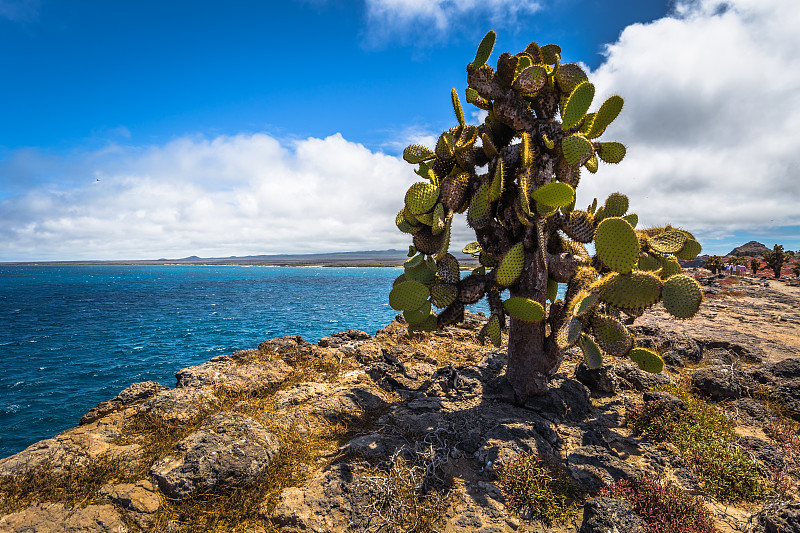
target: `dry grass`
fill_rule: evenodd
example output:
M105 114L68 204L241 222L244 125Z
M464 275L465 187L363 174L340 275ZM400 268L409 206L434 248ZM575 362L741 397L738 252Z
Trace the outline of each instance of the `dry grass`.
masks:
M55 468L51 463L46 463L21 475L0 477L0 516L25 508L37 502L59 502L68 506L81 507L95 502L98 489L108 482L121 482L129 480L132 474L122 457L100 456L83 464L75 463Z
M280 358L293 367L293 372L283 382L253 393L218 387L214 392L219 400L219 408L182 423L170 423L146 412L134 411L123 420L123 436L114 443L119 446L133 444L140 446L139 460L134 461L121 457L101 456L85 464L75 464L56 469L46 464L25 474L0 478L0 515L11 513L37 502L58 502L70 507L79 507L98 502L97 490L107 483L133 482L150 477L150 466L158 459L172 452L176 444L199 428L203 421L217 412L235 410L257 420L280 438L281 452L264 473L251 483L217 494L205 494L179 500L163 497L152 531L164 531L169 523L176 532L237 532L252 531L257 525L268 532L278 531L267 518L274 508L279 494L284 488L302 485L316 469L335 460L341 446L366 428L372 427L385 410L375 410L369 413L345 413L334 421L321 417L315 418L315 429L304 436L271 423L274 413L270 408L270 399L275 393L309 381L336 382L341 373L357 366L346 361L311 357L299 348L274 355L252 350L248 362L266 362Z

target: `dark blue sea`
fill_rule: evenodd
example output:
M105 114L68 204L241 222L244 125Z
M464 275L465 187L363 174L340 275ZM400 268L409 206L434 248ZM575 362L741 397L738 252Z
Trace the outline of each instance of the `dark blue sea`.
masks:
M173 387L176 370L204 362L217 355L257 346L264 339L296 334L313 343L330 333L358 328L372 334L389 323L397 313L388 306L388 292L402 268L355 268L163 265L129 266L116 265L0 266L0 457L11 455L36 442L77 424L81 416L101 401L110 399L133 382L152 380Z

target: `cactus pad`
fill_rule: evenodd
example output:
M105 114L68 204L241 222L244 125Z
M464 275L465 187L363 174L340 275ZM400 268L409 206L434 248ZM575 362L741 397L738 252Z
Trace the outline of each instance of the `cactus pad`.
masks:
M661 297L662 289L662 284L660 279L652 273L641 271L633 271L627 274L612 273L606 276L595 285L601 300L618 309L645 309L657 303Z
M417 164L434 158L435 154L433 151L421 145L410 145L403 151L403 159L412 164Z
M502 343L500 321L498 315L491 315L490 319L484 327L479 335L481 337L488 336L492 343L496 347L500 347Z
M430 290L431 294L431 303L439 308L444 308L455 302L458 294L458 290L456 285L441 283L432 286Z
M469 208L467 218L468 224L473 228L478 229L483 227L491 220L492 214L491 204L489 200L489 193L491 186L491 182L485 181L479 188L473 196Z
M593 339L584 333L581 333L577 341L578 346L580 347L583 353L586 365L591 369L596 369L601 367L603 363L602 353L600 349Z
M638 225L638 215L634 213L631 213L621 217L625 220L634 228Z
M557 282L551 278L548 278L547 287L547 298L550 302L554 302L556 299L558 294L558 290L559 286Z
M445 177L440 184L440 198L442 203L447 209L457 212L461 212L466 198L469 185L469 174L462 172Z
M604 162L614 164L620 163L626 154L626 149L623 144L616 142L605 142L599 143L599 147L597 151L597 154Z
M652 351L642 348L633 348L628 354L629 358L638 365L641 370L650 373L658 373L662 371L664 366L664 362L659 355Z
M460 267L457 259L449 253L437 261L437 275L442 282L450 284L457 284L460 279Z
M483 38L477 50L475 58L471 64L471 68L478 68L484 65L490 56L496 39L496 33L491 29Z
M480 254L482 250L480 244L477 242L471 242L466 245L462 248L462 253L469 255L473 255L474 256Z
M514 89L523 94L531 94L540 90L545 84L547 80L547 70L541 65L532 65L523 69L516 78L513 85Z
M563 140L561 147L565 161L570 165L575 165L579 163L583 157L593 152L593 148L591 142L581 135L571 135Z
M548 44L540 47L540 51L543 63L550 65L554 65L561 60L559 58L563 49L558 45L552 44Z
M530 134L526 132L521 133L520 152L521 164L524 168L532 165L534 160L534 151L532 143Z
M489 190L488 197L489 202L495 202L501 197L504 187L504 167L503 160L500 158L495 168L494 176Z
M586 74L576 63L567 63L560 66L555 77L563 94L571 94L580 82L589 81Z
M396 216L396 225L401 232L412 234L421 229L421 226L413 224L408 221L404 215L405 209L401 209Z
M479 94L475 89L471 88L466 88L466 98L467 102L487 111L492 109L492 103L488 100L479 95Z
M570 317L559 330L556 335L556 342L558 347L562 350L574 345L580 337L583 325L580 319L574 317Z
M597 254L601 261L612 270L623 274L631 271L638 261L640 249L638 239L632 227L624 220L620 218L606 218L598 225L595 235L595 245Z
M495 271L496 280L498 284L503 287L508 287L517 281L524 267L525 259L525 253L523 243L518 243L507 252L501 260L499 265Z
M688 238L682 249L674 255L679 259L691 260L697 257L701 253L702 249L701 245L694 239Z
M682 271L680 264L676 258L672 256L665 256L660 259L662 267L662 269L660 273L660 277L665 280L677 274L680 274Z
M584 165L587 170L591 173L597 173L599 166L599 161L595 153L591 158L588 159Z
M405 203L411 213L415 215L424 213L430 211L435 205L439 197L439 188L428 182L417 182L410 187L407 192L405 198Z
M413 239L414 246L422 253L430 255L436 254L440 250L443 240L444 232L434 236L430 227L425 226L415 233Z
M465 123L465 118L462 106L461 105L457 90L454 87L451 91L451 98L454 110L457 120L462 127Z
M490 136L485 133L481 133L482 147L484 152L487 157L491 158L496 157L499 153Z
M435 278L436 271L429 268L429 266L423 261L421 261L414 266L405 266L404 273L406 279L417 281L423 283L428 283L434 280ZM421 253L418 257L422 257ZM407 260L406 264L408 264Z
M626 195L619 193L612 193L606 200L604 206L604 217L623 217L627 212L629 205L629 200Z
M571 314L576 317L582 317L594 310L598 303L599 299L597 294L585 291L583 291L575 297Z
M599 345L606 353L616 356L623 356L629 352L633 345L633 338L624 325L618 319L605 315L598 315L592 321L591 325L593 337Z
M422 323L418 324L409 324L409 333L412 333L416 331L420 331L429 332L437 329L438 325L438 320L436 314L430 313Z
M618 115L622 109L624 101L619 95L613 95L604 102L596 114L593 120L590 128L586 134L587 138L592 139L599 137L604 132L607 127Z
M403 315L404 319L411 325L417 325L421 324L426 321L428 317L431 313L431 306L430 302L426 301L419 309L413 310L404 310Z
M672 276L664 282L662 294L664 306L669 313L677 318L686 319L693 317L698 312L703 296L703 292L699 284L694 278L681 274L677 274Z
M455 147L456 152L462 152L472 147L477 139L478 133L477 127L470 125L466 125L461 128L461 133L457 140Z
M512 297L503 302L503 307L506 312L517 319L529 322L537 322L545 319L545 312L543 306L538 302L531 299L520 297Z
M566 131L578 124L586 114L594 97L595 89L594 85L587 81L583 81L577 85L568 98L564 107L562 118L562 129Z
M420 308L426 301L430 294L429 289L423 284L417 281L404 281L395 286L391 291L389 297L390 306L394 309L399 311L406 310L415 310Z
M556 208L568 205L575 201L575 191L573 187L565 183L553 182L536 189L531 196L539 203Z
M650 254L646 253L642 253L639 258L638 269L644 271L656 271L663 267L660 259Z
M589 243L593 240L595 232L594 223L592 215L585 211L575 210L570 213L562 228L566 235L577 242L584 243Z
M439 249L437 251L433 256L432 260L439 260L448 254L450 243L452 223L452 217L447 219L444 230L442 232L439 236L440 238L441 236Z
M648 245L657 252L664 254L674 254L680 251L686 243L687 238L685 234L677 230L669 230L658 234L648 239Z
M441 233L445 228L446 224L445 213L445 209L442 203L437 203L432 214L431 226L433 235L437 235Z

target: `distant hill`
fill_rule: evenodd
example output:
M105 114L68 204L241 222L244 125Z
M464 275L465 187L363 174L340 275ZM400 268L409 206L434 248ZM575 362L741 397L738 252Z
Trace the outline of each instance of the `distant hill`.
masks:
M764 252L769 250L764 244L754 241L750 241L750 242L735 248L726 255L731 256L761 256Z
M243 256L233 256L221 258L203 258L196 256L174 259L161 258L156 260L138 260L52 261L42 261L30 262L37 264L189 264L222 265L228 264L239 265L264 265L287 266L312 265L327 266L400 266L408 259L406 251L390 249L378 251L365 251L307 254L286 254ZM458 259L459 263L465 266L475 266L478 262L472 257L455 250L450 252Z

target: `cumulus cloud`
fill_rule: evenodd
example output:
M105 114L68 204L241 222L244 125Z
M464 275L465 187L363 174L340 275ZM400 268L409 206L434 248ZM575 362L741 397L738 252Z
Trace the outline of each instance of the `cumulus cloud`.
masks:
M648 24L633 24L624 30L617 41L607 48L605 61L590 77L598 88L598 104L613 92L625 96L625 109L601 140L619 140L628 146L628 154L621 165L603 165L597 176L585 175L578 194L581 204L618 190L632 197L632 206L644 224L674 223L712 237L736 231L800 224L800 165L797 157L800 135L796 126L800 120L800 37L794 25L800 18L800 3L781 0L703 0L679 3L672 15Z
M454 28L464 27L465 20L481 17L488 19L495 28L514 27L521 16L535 13L541 9L541 3L537 0L366 0L367 28L367 42L374 45L397 39L405 40L413 38L418 44L420 37L424 37L423 42L437 41L451 33Z
M40 176L29 189L0 200L0 260L171 258L193 255L210 256L405 248L410 240L394 228L394 214L402 206L403 193L416 178L409 165L397 158L373 152L336 134L324 139L313 138L286 144L264 134L212 138L180 138L164 146L144 148L116 147L63 161L61 169L48 180ZM77 186L54 185L62 173L75 174L74 167L83 172L83 182ZM55 173L53 162L44 168ZM0 174L8 174L8 168L0 168Z

